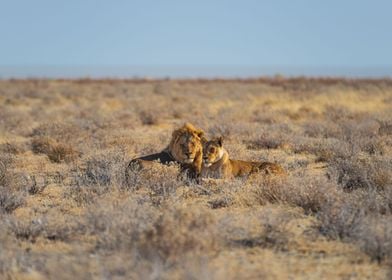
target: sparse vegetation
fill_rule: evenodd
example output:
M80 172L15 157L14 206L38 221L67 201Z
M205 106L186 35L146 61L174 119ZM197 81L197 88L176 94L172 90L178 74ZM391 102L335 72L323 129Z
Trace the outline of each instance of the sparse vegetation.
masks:
M0 80L0 231L0 279L303 279L389 279L391 274L392 252L392 80L313 79L276 77L244 80L41 80ZM249 179L221 180L204 179L199 185L181 175L177 165L165 166L157 164L146 170L131 170L125 181L125 169L131 158L163 150L168 143L172 130L188 121L205 130L208 138L224 135L226 149L236 159L278 162L289 172L285 178L266 178L260 174Z

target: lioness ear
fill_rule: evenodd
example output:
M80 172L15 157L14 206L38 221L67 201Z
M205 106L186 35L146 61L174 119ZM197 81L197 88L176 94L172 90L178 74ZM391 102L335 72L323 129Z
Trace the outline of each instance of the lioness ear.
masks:
M223 145L223 137L221 136L217 139L218 141L218 143L221 148Z
M196 131L196 133L200 139L203 139L204 137L204 131L200 130Z
M194 127L194 125L188 122L184 123L184 124L182 128L186 130L194 131L198 130Z

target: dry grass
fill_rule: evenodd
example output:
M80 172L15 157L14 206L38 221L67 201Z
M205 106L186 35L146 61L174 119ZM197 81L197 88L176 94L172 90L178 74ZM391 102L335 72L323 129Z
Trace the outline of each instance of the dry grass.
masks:
M52 80L18 80L0 81L0 227L0 279L328 279L390 279L392 269L392 80L292 79L277 77L246 80ZM187 121L205 129L208 137L223 135L230 154L239 159L278 162L289 172L286 178L253 177L248 180L205 180L197 184L180 175L178 166L155 165L144 171L133 170L125 183L125 168L131 158L162 150L168 143L173 129Z
M45 137L40 137L32 140L32 152L46 154L51 161L54 162L59 163L63 161L71 161L75 159L79 155L70 145L63 143L59 143L51 138Z

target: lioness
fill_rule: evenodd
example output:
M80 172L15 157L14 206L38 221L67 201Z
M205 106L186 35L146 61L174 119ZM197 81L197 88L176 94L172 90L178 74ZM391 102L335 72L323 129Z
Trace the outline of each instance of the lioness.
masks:
M182 127L173 131L171 140L168 147L159 153L144 156L131 160L128 166L126 175L129 176L129 169L136 167L141 169L153 164L154 161L158 161L163 164L168 164L172 162L180 163L181 171L186 172L190 178L195 178L200 177L202 161L202 138L205 132L200 129L196 128L190 123L185 123Z
M263 172L266 174L284 174L285 172L282 167L276 164L268 162L252 162L230 159L227 151L223 147L223 138L219 137L210 141L206 141L203 146L203 154L202 175L203 177L222 178L229 178L247 176L256 172Z

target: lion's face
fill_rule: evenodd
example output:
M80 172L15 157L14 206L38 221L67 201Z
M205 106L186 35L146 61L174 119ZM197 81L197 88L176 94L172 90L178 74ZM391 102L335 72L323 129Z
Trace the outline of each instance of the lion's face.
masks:
M191 124L187 124L181 128L173 132L173 137L170 146L170 151L175 159L180 162L189 164L195 161L196 157L201 156L202 147L202 143L201 139L204 132L195 128Z
M222 138L220 136L220 138L209 141L204 144L203 149L203 162L204 166L208 167L222 158L223 154Z

